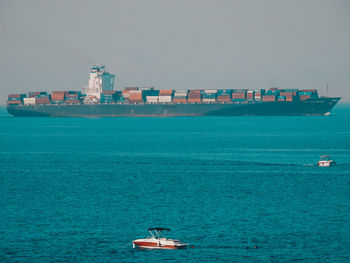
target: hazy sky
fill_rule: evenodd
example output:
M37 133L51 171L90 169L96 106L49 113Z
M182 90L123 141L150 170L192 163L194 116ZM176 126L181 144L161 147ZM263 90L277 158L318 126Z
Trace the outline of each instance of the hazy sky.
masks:
M121 89L126 86L152 86L163 89L234 88L244 88L257 89L275 86L282 88L317 88L322 95L328 82L331 88L329 95L342 96L344 101L350 101L350 0L263 0L198 1L184 0L110 1L96 0L92 1L0 0L0 104L6 104L7 93L24 93L30 91L80 90L88 81L90 67L95 64L105 64L110 72L117 74L116 88Z

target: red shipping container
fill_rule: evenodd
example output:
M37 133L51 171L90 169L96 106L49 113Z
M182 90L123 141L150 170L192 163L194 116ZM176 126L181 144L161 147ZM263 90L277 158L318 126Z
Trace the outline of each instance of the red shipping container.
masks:
M173 99L173 102L178 103L186 103L187 101L187 99Z
M246 93L244 92L236 92L232 93L232 98L235 99L242 99L246 98Z
M263 97L263 101L269 101L267 102L276 101L276 96L274 95L264 95Z
M9 93L8 98L21 98L21 94L10 94Z
M68 104L80 104L80 101L78 100L70 100L65 102Z
M159 90L159 94L172 94L173 92L173 90Z
M228 95L219 95L217 98L218 101L221 102L230 102L231 101L231 97Z
M54 91L53 90L52 95L59 94L66 94L69 92L65 91Z
M192 103L201 102L201 99L190 99L189 97L188 102Z
M300 91L303 92L310 92L315 93L318 91L315 89L304 89Z
M7 104L10 105L15 105L22 104L22 101L20 100L10 100L12 101L7 101Z

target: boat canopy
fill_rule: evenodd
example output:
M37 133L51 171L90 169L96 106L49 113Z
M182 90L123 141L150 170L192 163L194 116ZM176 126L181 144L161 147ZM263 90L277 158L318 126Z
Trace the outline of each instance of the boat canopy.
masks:
M157 228L149 228L148 231L154 231L152 230L161 231L171 231L171 229L167 228L155 227Z

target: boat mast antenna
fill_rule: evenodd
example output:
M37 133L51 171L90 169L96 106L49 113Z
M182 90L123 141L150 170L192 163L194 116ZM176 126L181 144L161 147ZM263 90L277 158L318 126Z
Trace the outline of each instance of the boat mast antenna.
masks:
M328 92L330 87L329 86L327 82L326 89L326 93L328 97Z

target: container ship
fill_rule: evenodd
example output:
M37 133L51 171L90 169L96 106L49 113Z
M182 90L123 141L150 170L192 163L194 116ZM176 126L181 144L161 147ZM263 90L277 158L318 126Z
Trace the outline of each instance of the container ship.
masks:
M95 66L91 68L89 83L82 91L54 91L50 93L46 92L30 92L26 94L8 94L7 109L10 114L15 116L70 117L107 117L130 116L140 117L153 116L271 116L329 115L332 109L341 98L337 97L319 97L317 90L313 89L283 89L273 88L253 90L244 89L176 90L158 90L152 87L127 87L122 90L114 91L115 75L107 72L104 66Z

